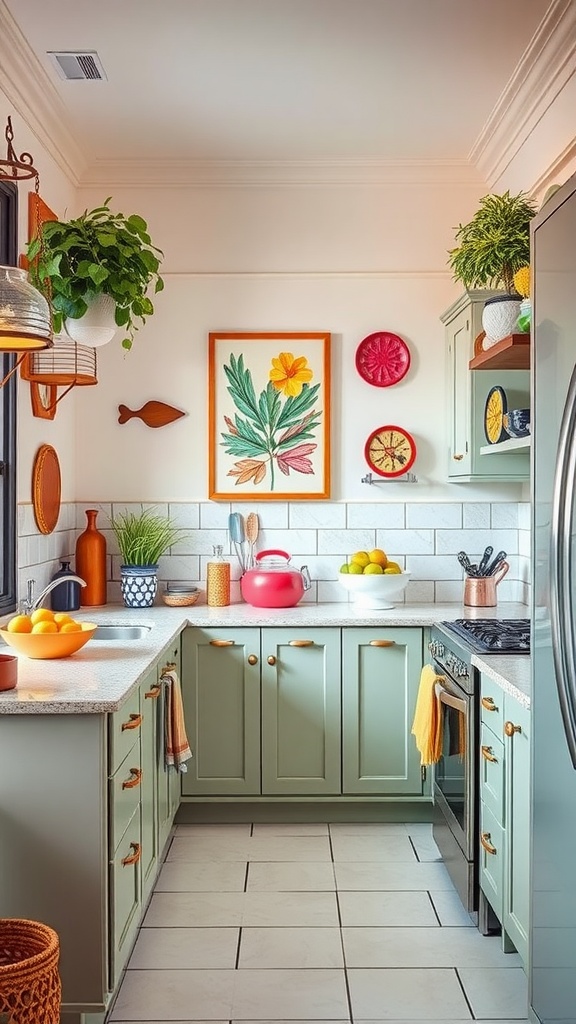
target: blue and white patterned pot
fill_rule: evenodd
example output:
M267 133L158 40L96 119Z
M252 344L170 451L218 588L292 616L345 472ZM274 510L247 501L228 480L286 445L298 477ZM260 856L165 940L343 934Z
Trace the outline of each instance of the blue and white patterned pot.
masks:
M127 607L142 608L152 606L157 592L157 565L141 566L121 565L121 590L124 602Z

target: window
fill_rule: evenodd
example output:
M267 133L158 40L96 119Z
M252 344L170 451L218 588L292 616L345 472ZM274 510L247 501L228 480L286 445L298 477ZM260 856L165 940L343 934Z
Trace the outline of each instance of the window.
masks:
M0 614L13 610L16 602L16 376L14 373L0 390L0 533L1 537L0 560ZM0 181L0 265L17 265L17 189L14 183ZM15 355L3 353L0 357L0 381L13 367L16 359Z

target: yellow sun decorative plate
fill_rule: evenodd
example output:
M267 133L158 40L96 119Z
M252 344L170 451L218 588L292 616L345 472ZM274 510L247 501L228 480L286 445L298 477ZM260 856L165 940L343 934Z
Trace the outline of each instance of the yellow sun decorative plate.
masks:
M507 411L507 400L506 393L501 386L493 386L489 392L486 401L484 415L484 428L487 441L491 444L495 444L507 438L508 435L504 427L503 418Z

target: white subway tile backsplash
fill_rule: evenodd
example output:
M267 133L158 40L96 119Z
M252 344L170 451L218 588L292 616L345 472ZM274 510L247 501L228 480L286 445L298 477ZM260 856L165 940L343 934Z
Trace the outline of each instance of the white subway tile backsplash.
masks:
M406 503L406 526L411 529L418 529L422 528L431 529L462 529L462 503Z
M452 556L431 556L409 555L406 559L406 569L413 574L413 578L424 580L451 580L458 579L461 574L461 568L456 558Z
M272 529L287 529L289 525L288 512L288 504L285 502L255 502L251 503L238 503L232 502L231 507L231 512L238 512L245 517L252 511L258 514L261 528Z
M102 532L104 528L110 528L112 513L112 507L111 503L92 502L81 502L76 505L76 527L81 533L86 528L87 524L86 510L93 509L98 510L99 514L96 520L96 526ZM128 506L118 505L114 506L116 512L131 509L137 514L141 510L141 505Z
M158 564L158 576L160 580L173 581L192 582L196 583L199 579L200 565L200 560L198 556L192 555L167 555L161 557Z
M447 603L462 602L464 591L464 580L459 581L438 581L434 584L435 592L435 599L436 603Z
M494 556L501 549L510 554L516 553L518 545L517 530L498 530L492 529L487 531L481 530L436 530L436 554L457 554L460 550L464 550L473 562L480 557L488 544L494 547Z
M422 529L406 529L401 531L391 530L376 530L376 547L382 549L388 554L392 550L407 554L427 554L431 555L435 553L434 531Z
M519 523L519 508L518 503L504 502L506 503L492 503L491 508L491 524L493 528L500 529L518 529Z
M335 602L344 603L348 601L349 593L336 581L318 581L317 585L318 601L329 603Z
M405 603L431 603L435 601L434 592L435 583L431 581L416 580L410 579L407 585L405 593Z
M312 529L280 530L264 528L260 532L258 537L257 550L261 551L269 549L282 549L292 556L292 552L297 551L301 554L315 554L317 550L317 531Z
M367 529L363 530L323 530L318 530L318 553L341 555L345 557L361 550L369 551L375 547L376 531Z
M291 561L293 567L300 568L303 564L307 565L312 579L318 581L337 581L339 569L345 560L340 556L322 555L293 554Z
M228 551L229 539L228 534L226 530L189 530L182 539L172 546L171 554L178 555L184 555L201 554L212 555L214 546L221 546L224 552Z
M169 517L172 523L176 528L199 529L199 503L188 502L190 503L169 503L168 510Z
M348 529L366 528L371 529L402 529L405 525L405 505L401 503L352 503L347 505L347 523Z
M518 529L523 530L530 531L531 527L531 513L530 504L527 502L522 502L518 504Z
M308 529L333 529L346 528L346 505L337 503L303 502L290 503L288 509L290 530L301 528Z
M228 529L228 520L231 509L230 503L209 501L200 503L199 507L200 529Z
M489 503L479 503L474 502L470 503L463 503L462 507L463 511L463 529L475 529L482 530L490 528L490 517L491 515Z

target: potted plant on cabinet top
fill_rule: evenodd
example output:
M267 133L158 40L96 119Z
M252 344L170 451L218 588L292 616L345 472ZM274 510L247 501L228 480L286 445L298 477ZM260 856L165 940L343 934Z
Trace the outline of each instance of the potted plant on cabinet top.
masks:
M109 206L110 196L102 206L69 221L45 221L39 228L39 235L28 244L27 251L32 281L51 303L54 333L59 334L63 327L73 340L91 345L105 344L121 327L126 333L121 345L128 350L132 347L135 332L155 310L147 293L152 284L156 293L163 289L163 281L158 272L163 253L151 243L146 221L137 215L113 214ZM103 334L101 327L107 312L107 324Z
M149 607L153 604L157 589L157 578L158 560L171 546L183 537L183 533L174 526L168 517L155 513L153 509L147 508L136 514L132 512L120 513L112 517L111 523L122 558L121 573L121 589L124 602L128 607Z
M515 330L520 308L520 296L514 291L514 273L530 263L530 222L536 211L536 206L524 192L512 197L508 191L501 195L487 195L482 198L477 212L468 224L457 226L455 238L458 245L449 251L449 262L455 280L462 282L466 288L504 288L503 292L487 300L483 312L482 322L486 336L483 343L484 348L488 348Z

